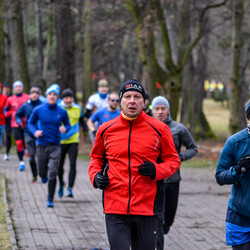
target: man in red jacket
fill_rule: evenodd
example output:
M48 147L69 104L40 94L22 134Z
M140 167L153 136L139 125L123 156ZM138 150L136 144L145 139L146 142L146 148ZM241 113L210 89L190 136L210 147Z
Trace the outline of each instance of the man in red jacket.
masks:
M0 82L0 151L1 151L3 135L4 135L5 127L5 122L4 111L4 107L6 103L7 98L6 96L2 94L2 85Z
M25 169L25 164L23 160L24 152L24 141L23 128L25 127L25 123L26 123L25 119L22 120L22 124L18 125L15 118L16 113L22 104L29 100L29 95L25 93L23 93L23 83L20 81L15 81L13 85L13 90L15 94L7 98L6 106L7 112L5 113L5 117L11 117L11 126L16 143L17 149L17 153L19 160L19 170L22 171Z
M179 169L180 161L174 145L172 135L167 125L147 115L143 112L143 108L145 99L145 92L143 86L137 80L131 79L123 84L120 89L121 111L120 116L100 126L97 133L95 143L91 153L91 161L89 167L89 177L94 187L99 188L104 190L103 197L103 201L107 232L111 249L127 250L131 249L142 250L155 250L156 240L157 217L160 213L160 206L162 202L158 186L163 185L163 179L169 177Z

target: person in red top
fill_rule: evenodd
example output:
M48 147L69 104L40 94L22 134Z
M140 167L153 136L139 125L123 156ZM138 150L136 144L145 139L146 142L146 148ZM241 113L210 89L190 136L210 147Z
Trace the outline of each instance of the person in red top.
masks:
M158 191L159 185L163 185L163 179L171 176L178 170L181 163L177 152L175 148L172 135L167 125L145 114L143 110L145 98L145 92L143 86L137 80L131 79L123 84L120 89L121 111L120 116L108 122L102 124L98 129L94 146L90 155L91 159L89 167L89 177L92 184L95 188L103 189L103 202L106 224L108 238L111 249L128 250L154 250L156 245L157 216L160 215L160 206L162 201Z
M5 128L5 124L4 109L7 99L7 97L6 96L2 94L2 85L0 82L0 151L1 151L3 135L4 135Z
M25 126L25 119L23 119L22 125L18 125L15 118L16 113L22 104L29 100L29 95L25 93L23 93L23 83L20 81L15 81L13 85L13 90L15 94L7 98L6 107L7 112L5 113L5 117L11 117L11 126L16 143L17 149L17 153L19 160L19 170L22 171L25 169L25 164L23 160L24 152L24 147L25 149L24 142L23 129Z

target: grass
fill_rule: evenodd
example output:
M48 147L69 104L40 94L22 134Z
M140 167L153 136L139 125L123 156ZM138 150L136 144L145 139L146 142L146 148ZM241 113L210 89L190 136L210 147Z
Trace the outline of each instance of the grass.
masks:
M215 134L219 139L223 139L228 138L230 134L229 129L229 109L226 102L225 101L223 105L221 102L216 102L212 99L205 98L203 105L203 110L208 121L211 127L211 128Z
M212 160L203 158L199 158L195 157L191 159L183 162L181 164L181 168L211 168L211 167L213 168L217 166L217 162L216 160Z
M0 186L0 249L12 249L11 243L10 240L10 236L7 225L5 213L5 209L6 209L5 205L3 201L3 188L1 184ZM4 177L0 177L0 181L2 184L2 178Z

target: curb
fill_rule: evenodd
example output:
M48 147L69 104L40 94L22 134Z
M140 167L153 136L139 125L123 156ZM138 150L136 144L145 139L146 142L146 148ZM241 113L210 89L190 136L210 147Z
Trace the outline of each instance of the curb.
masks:
M5 212L7 225L10 235L10 239L12 247L13 250L17 250L17 244L15 232L13 227L11 218L10 213L10 212L7 200L6 185L6 181L4 175L2 179L3 195L3 201L5 205Z

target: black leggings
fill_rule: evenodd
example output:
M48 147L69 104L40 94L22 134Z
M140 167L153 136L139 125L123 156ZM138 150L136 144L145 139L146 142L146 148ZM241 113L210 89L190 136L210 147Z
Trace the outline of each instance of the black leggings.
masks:
M105 218L106 222L107 233L110 246L110 250L118 250L116 249L123 250L155 250L156 240L157 216L118 215L119 214L106 214Z
M250 250L250 242L246 242L248 243L239 244L241 245L232 246L232 249L235 250Z
M11 131L12 133L11 124L11 118L6 118L5 135L6 133L6 152L8 155L11 147Z
M73 188L75 180L76 174L76 163L78 152L78 143L72 143L70 144L61 144L61 155L58 172L58 176L60 185L64 185L63 184L64 164L66 155L68 153L70 164L70 169L68 179L68 186L69 188Z
M165 207L164 220L164 224L170 227L173 224L177 208L178 205L179 189L180 182L175 182L177 183L166 183L165 186Z

